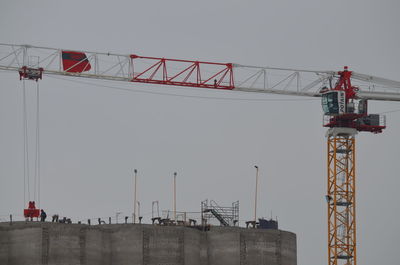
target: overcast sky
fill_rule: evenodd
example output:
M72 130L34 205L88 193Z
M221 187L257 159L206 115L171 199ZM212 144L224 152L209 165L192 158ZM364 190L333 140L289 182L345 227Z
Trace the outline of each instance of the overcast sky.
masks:
M251 93L216 91L100 81L80 82L76 79L61 80L46 76L40 83L41 97L41 205L50 216L55 213L70 217L75 221L91 218L114 216L117 211L130 216L132 212L132 170L137 167L139 174L139 198L145 222L149 222L152 201L159 200L161 209L172 209L172 175L177 172L177 207L183 211L199 211L201 201L209 197L224 205L240 200L240 218L242 222L252 218L255 165L260 167L259 216L278 216L280 228L298 234L298 265L318 265L327 263L326 192L326 129L322 127L322 113L319 100L291 97L266 95ZM96 1L20 1L0 0L0 42L71 49L226 62L254 65L329 70L340 70L345 65L358 72L399 80L400 58L399 15L400 5L399 1L281 1ZM400 111L387 113L387 130L381 135L362 133L357 136L357 196L358 262L365 265L383 264L398 265L400 208L398 194ZM0 72L0 217L3 221L10 213L21 215L23 207L23 167L22 86L17 73ZM400 109L400 103L370 102L370 113L378 113ZM29 112L33 111L35 82L27 82ZM95 84L131 88L131 92L105 88ZM30 149L34 149L34 126L30 123ZM212 99L173 96L177 94L216 97ZM165 96L138 92L137 89L170 94ZM226 100L233 97L246 100Z

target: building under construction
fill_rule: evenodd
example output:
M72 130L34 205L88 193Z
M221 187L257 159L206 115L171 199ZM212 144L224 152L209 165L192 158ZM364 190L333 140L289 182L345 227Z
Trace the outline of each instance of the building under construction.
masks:
M243 264L254 265L266 264L271 265L296 265L296 235L290 232L273 229L248 229L237 227L210 226L207 232L194 227L140 224L108 224L102 225L68 224L45 222L13 222L15 223L0 223L0 265L12 265L29 264L33 265L44 264L59 265L63 264L114 265L134 264L139 265L167 264L172 265L239 265Z
M166 211L160 216L157 205L157 211L153 212L152 224L142 224L140 215L138 223L128 223L128 216L123 224L111 224L111 217L108 224L99 218L94 226L89 218L84 225L80 220L77 224L54 219L50 222L38 222L36 218L31 221L24 221L0 223L0 264L8 265L29 264L49 264L54 265L69 264L112 265L119 264L168 264L172 265L185 264L195 265L240 264L257 265L261 264L282 265L296 265L296 235L290 232L278 230L277 221L260 219L252 226L245 228L239 227L239 201L234 202L231 206L221 206L213 200L203 200L201 204L201 212L194 213L178 212L173 212L174 219L170 217L171 211ZM246 224L254 222L249 220Z

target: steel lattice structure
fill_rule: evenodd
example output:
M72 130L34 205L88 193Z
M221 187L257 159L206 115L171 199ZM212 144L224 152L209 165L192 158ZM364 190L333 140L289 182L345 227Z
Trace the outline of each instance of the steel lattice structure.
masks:
M60 75L74 77L119 81L204 88L287 95L314 97L321 97L321 89L329 86L338 76L337 71L325 70L311 70L257 66L246 65L233 63L219 63L195 60L184 60L142 56L135 54L122 54L107 52L99 52L42 47L30 45L0 44L0 70L19 71L25 67L34 70L42 69L40 75ZM400 82L374 76L352 72L352 78L360 89L357 93L357 97L367 99L400 101ZM82 72L71 72L63 68L62 55L64 51L85 53L87 61L92 67ZM81 61L76 64L85 63Z
M328 163L327 168L328 170L327 193L326 197L328 205L328 265L334 265L344 264L343 265L357 264L356 259L356 207L355 166L355 134L358 132L354 129L340 128L329 129L327 136L327 159Z

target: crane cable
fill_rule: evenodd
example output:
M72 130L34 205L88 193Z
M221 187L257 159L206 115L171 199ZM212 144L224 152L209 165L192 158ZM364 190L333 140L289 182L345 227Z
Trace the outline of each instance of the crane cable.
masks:
M186 98L207 99L219 100L234 101L264 101L264 102L268 101L272 102L273 101L279 102L302 101L315 101L321 99L315 98L306 98L302 99L296 98L284 98L286 99L278 98L237 98L222 96L221 97L217 96L208 96L190 95L178 93L163 92L159 92L140 89L130 88L120 87L122 86L105 85L97 83L79 80L74 80L67 78L59 77L48 75L47 77L54 79L67 81L68 82L88 85L97 87L101 87L116 90L134 93L139 93L156 95L176 97ZM188 91L190 90L187 87L184 88ZM179 90L181 88L175 87ZM196 88L192 90L193 92Z
M23 169L24 175L24 206L26 202L26 195L28 195L28 199L30 199L29 189L30 191L29 182L29 172L28 168L27 168L29 164L28 149L27 128L27 108L26 95L26 91L25 80L23 80L23 86L22 90L23 98L23 132L24 160L24 171Z
M35 131L36 129L35 150L35 161L33 181L33 187L31 182L29 151L29 139L28 112L27 91L25 81L23 78L23 86L22 90L23 98L23 127L24 163L24 168L23 172L24 178L24 207L26 202L26 199L31 200L31 189L33 188L33 201L38 201L38 207L40 204L40 95L39 82L37 82L36 89L36 109L35 113L36 117Z
M273 102L273 101L280 102L291 102L296 101L294 102L309 101L319 101L319 98L312 98L302 99L294 98L288 99L276 98L278 99L264 98L259 99L253 98L237 98L212 96L208 96L188 95L176 93L161 92L147 91L139 89L133 89L108 85L94 84L96 83L68 79L66 78L51 76L47 76L54 79L56 79L76 83L89 85L91 86L102 87L117 90L136 93L140 93L158 95L164 96L181 97L186 98L209 99L217 100L238 101L261 101L268 102L266 101ZM400 109L396 109L377 113L380 114L384 114L400 112Z
M35 186L34 190L35 194L35 200L37 197L39 209L40 207L40 97L39 82L36 82L37 86L36 87L36 143L35 164ZM37 189L37 195L36 192L36 187Z

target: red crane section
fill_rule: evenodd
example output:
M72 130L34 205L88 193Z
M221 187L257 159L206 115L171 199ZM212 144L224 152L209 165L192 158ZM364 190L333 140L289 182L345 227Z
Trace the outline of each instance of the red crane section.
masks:
M180 86L223 89L230 90L234 88L233 66L232 63L221 63L198 61L171 59L152 57L147 57L135 55L131 55L133 69L135 70L133 77L130 81L135 82L158 84ZM137 71L136 69L136 65L142 65L147 62L151 64ZM207 69L213 69L209 72L202 71L203 67ZM139 59L140 60L145 61L138 64ZM168 66L172 64L172 68Z

